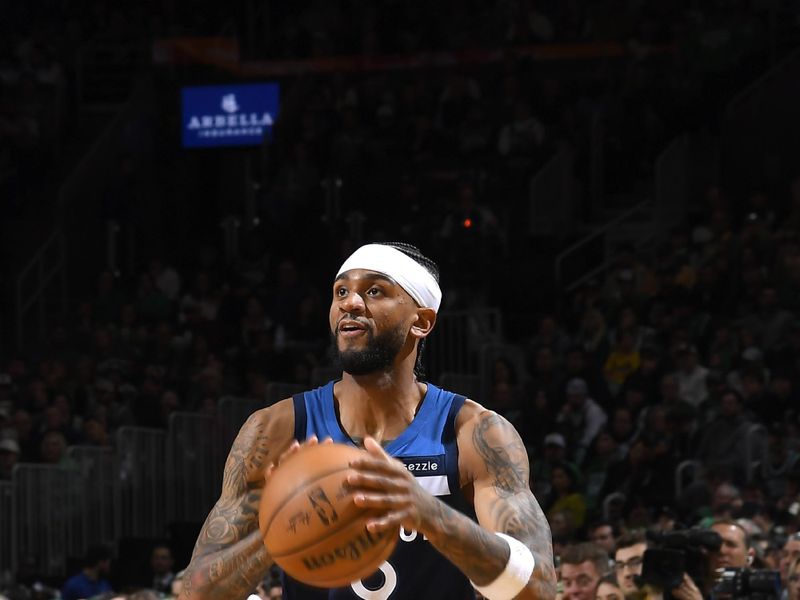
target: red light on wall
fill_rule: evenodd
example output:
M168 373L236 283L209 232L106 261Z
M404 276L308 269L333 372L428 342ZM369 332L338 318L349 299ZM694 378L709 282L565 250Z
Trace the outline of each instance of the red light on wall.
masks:
M465 218L463 222L463 227L466 228L471 228L473 224L472 219L468 218Z

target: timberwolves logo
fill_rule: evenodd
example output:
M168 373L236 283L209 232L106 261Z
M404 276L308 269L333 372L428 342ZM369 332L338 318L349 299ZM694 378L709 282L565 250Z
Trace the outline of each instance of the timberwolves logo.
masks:
M226 112L230 114L239 111L239 106L236 100L235 94L227 94L222 97L221 108Z

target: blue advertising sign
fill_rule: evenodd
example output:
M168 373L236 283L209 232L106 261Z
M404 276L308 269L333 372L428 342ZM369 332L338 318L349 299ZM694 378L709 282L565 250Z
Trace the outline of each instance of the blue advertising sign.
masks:
M264 84L240 84L188 87L182 88L182 129L183 147L244 146L261 144L265 135L269 135L279 109L279 83L266 83Z

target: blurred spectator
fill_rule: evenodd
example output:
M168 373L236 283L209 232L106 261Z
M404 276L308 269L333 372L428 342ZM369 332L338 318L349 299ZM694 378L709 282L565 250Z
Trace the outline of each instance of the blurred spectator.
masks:
M800 600L800 558L793 560L788 570L786 587L788 600Z
M766 454L760 465L760 473L765 492L770 500L777 500L786 494L789 478L800 470L800 454L796 448L791 446L784 427L775 425L771 428L768 433Z
M181 282L180 276L174 268L165 264L160 258L155 258L150 261L149 270L149 274L157 289L164 294L169 301L173 302L177 300L180 292Z
M782 550L782 555L780 561L780 571L782 583L784 588L788 588L790 584L790 569L794 563L800 559L800 531L789 535L783 545Z
M128 600L161 600L162 596L158 591L151 589L145 589L143 590L139 590L131 594L128 598Z
M498 141L498 151L501 156L520 157L535 157L545 142L545 127L533 114L530 103L526 100L519 100L514 107L513 117L511 121L503 125L500 131Z
M558 370L553 350L548 346L542 346L534 349L533 362L530 374L531 378L530 383L530 387L541 392L551 399L558 398L563 391L559 389L562 379Z
M563 600L594 600L600 581L609 571L609 557L603 549L590 542L568 546L561 555L561 577L564 591Z
M604 520L600 520L592 523L587 527L589 541L603 548L609 556L613 556L616 548L616 540L617 534L614 526L611 522Z
M70 463L67 453L67 441L63 434L59 431L46 431L41 439L39 451L39 461L46 464L53 465L66 465Z
M622 589L618 584L616 578L612 576L604 576L602 579L597 589L596 596L596 600L625 600Z
M160 543L153 547L150 558L150 562L151 588L155 591L163 594L170 593L172 589L172 583L176 576L173 571L174 561L172 551L168 544Z
M16 440L11 438L4 438L0 440L0 480L10 480L13 469L19 460L20 454L20 449Z
M576 528L581 528L585 522L587 506L585 498L580 491L580 483L577 472L565 463L558 463L551 468L551 491L548 497L544 499L544 507L548 515L563 512L567 513L570 523Z
M598 434L592 444L592 450L589 454L582 469L585 483L585 496L589 509L594 510L599 508L603 499L601 494L604 490L609 468L627 454L627 445L623 452L608 430L603 429Z
M529 341L528 346L534 349L549 348L553 355L554 359L560 362L564 357L570 345L570 340L566 333L562 330L556 317L552 314L548 314L543 316L539 319L536 333Z
M616 542L616 550L614 556L614 565L618 583L626 599L633 599L641 596L642 590L636 579L642 572L644 554L647 549L648 544L643 531L632 531L619 537Z
M562 408L557 418L559 429L563 431L573 451L574 460L578 464L582 463L592 441L608 419L605 412L592 398L588 397L588 387L584 379L576 378L568 382L566 388L567 401Z
M604 368L605 375L612 395L616 396L618 392L629 376L637 370L641 363L640 355L635 346L635 340L633 332L629 330L622 330L619 334L612 350L605 361Z
M84 445L104 447L109 447L111 443L105 423L101 420L95 417L89 417L83 421L83 431L81 443Z
M65 582L61 595L63 600L80 600L92 597L102 593L112 591L111 583L105 578L110 573L111 553L107 548L100 546L88 548L84 561L84 565L80 572L70 578Z
M741 524L733 520L717 520L709 528L719 534L722 539L722 543L719 552L711 554L711 570L736 568L743 569L751 566L755 553L750 544L750 539L748 534Z
M768 384L771 380L771 373L764 363L764 354L761 349L753 345L747 345L742 352L736 368L728 373L727 382L729 387L741 394L745 393L743 380L746 373L758 373L759 380L764 384Z
M679 369L675 374L677 379L678 391L681 398L696 409L708 398L708 391L706 385L706 380L709 370L698 363L698 350L694 345L683 344L677 349L676 356Z
M533 491L537 498L547 498L552 492L552 484L551 480L553 468L557 465L564 463L567 455L566 442L563 436L559 433L551 433L545 436L543 443L543 456L532 462L531 482L533 487Z
M746 432L750 424L743 413L743 403L740 395L732 390L723 393L720 403L719 415L705 427L700 440L696 455L708 468L725 468L734 474L737 479L744 478L745 461L744 446L742 442L746 437Z
M765 285L760 291L758 297L758 310L745 322L750 329L758 332L762 348L768 352L779 346L784 340L785 334L795 317L792 313L781 308L779 302L777 291L773 286Z
M602 313L596 309L588 309L583 315L581 319L579 331L575 340L585 351L593 364L602 366L602 359L608 354L609 346L607 334L606 321Z

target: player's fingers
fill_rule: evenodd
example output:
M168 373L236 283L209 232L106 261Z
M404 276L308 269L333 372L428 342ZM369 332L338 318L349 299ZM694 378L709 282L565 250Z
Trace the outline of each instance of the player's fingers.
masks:
M278 464L280 464L290 456L298 451L301 445L295 439L290 445L280 456L278 460Z
M317 435L313 435L308 438L307 439L302 445L306 445L310 446L317 445L319 442Z
M405 482L397 479L377 474L361 472L354 472L347 475L347 486L350 490L367 489L372 490L395 491L405 489Z
M410 501L407 495L403 494L378 494L366 492L356 492L353 497L353 500L356 505L365 508L371 508L388 510L391 509L408 508L410 505Z
M274 463L271 463L266 467L264 475L265 480L269 478L272 474L274 471L275 467Z
M363 456L350 462L350 466L355 469L363 471L367 471L390 474L401 473L405 473L406 469L402 463L390 457L386 459L369 456Z
M333 442L333 440L331 436L327 436L322 442L322 444L332 444Z
M381 517L368 521L366 527L371 532L380 532L390 530L397 530L403 521L407 520L411 515L409 510L400 510L398 511L392 511Z
M364 446L367 451L373 456L380 459L387 461L391 460L390 456L388 455L382 447L375 439L370 436L366 436L364 440Z

